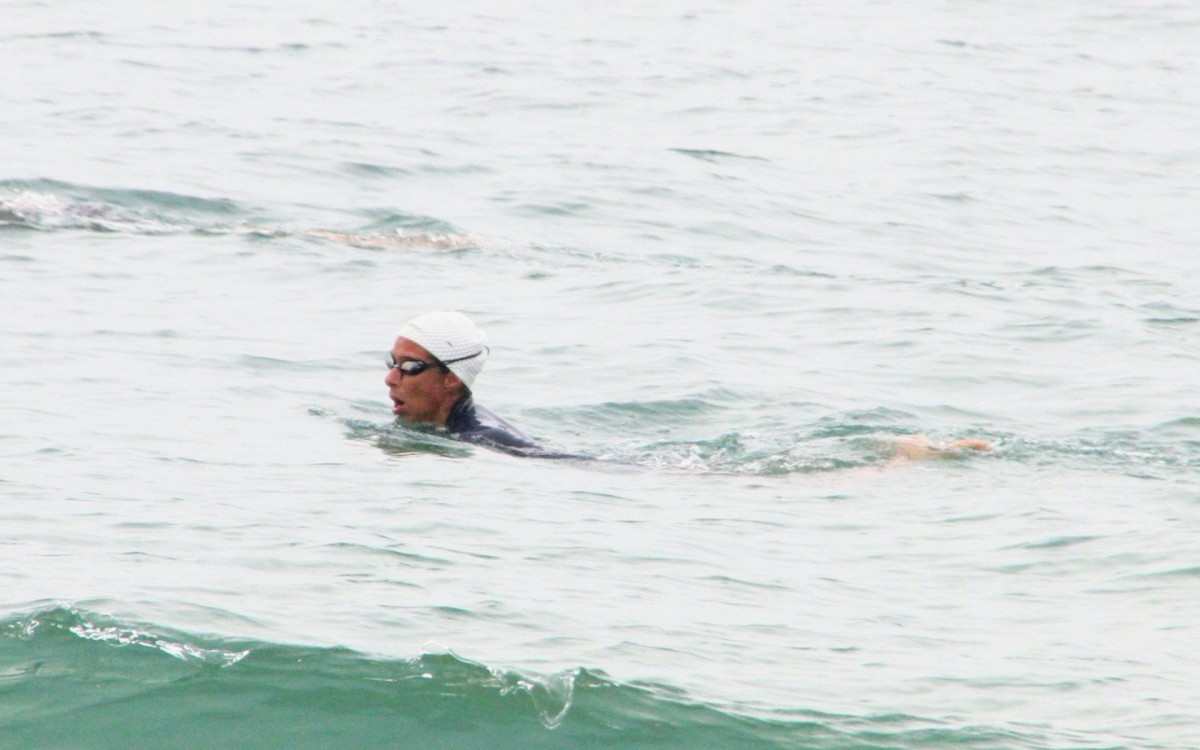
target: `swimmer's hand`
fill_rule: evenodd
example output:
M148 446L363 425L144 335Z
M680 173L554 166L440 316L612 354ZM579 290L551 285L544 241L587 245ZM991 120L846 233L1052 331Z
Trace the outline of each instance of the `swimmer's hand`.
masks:
M992 446L988 441L977 439L960 439L941 444L934 444L926 435L914 435L897 439L894 443L895 452L892 459L907 459L911 460L927 458L944 458L959 457L970 451L988 452L992 450Z

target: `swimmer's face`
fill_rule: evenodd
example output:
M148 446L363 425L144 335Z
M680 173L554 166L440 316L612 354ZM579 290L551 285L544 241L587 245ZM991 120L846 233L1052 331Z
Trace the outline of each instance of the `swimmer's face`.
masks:
M405 374L401 368L392 367L385 378L395 415L408 421L423 422L445 425L453 406L462 394L463 386L457 376L435 363L435 359L424 347L404 337L398 337L391 351L393 362L402 363L413 360L431 364L418 374Z

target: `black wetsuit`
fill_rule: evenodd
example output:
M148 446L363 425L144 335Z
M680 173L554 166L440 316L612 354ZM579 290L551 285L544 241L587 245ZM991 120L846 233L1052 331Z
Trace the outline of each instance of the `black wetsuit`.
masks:
M475 404L472 396L468 394L459 400L453 408L444 427L454 437L476 443L484 444L522 454L544 455L547 453L538 444L519 430L486 408Z

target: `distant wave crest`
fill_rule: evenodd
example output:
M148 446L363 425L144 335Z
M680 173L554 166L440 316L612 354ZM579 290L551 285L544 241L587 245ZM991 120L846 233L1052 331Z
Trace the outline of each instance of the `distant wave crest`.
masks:
M252 238L279 238L296 237L309 240L327 241L359 248L425 248L441 250L461 250L479 246L484 240L476 235L446 231L412 230L406 227L406 216L388 215L385 220L375 219L368 228L347 231L318 228L290 228L273 226L251 219L249 211L230 200L204 198L159 191L86 188L48 180L29 181L0 181L0 227L45 231L78 230L123 234L150 235L188 234L225 236L236 235Z

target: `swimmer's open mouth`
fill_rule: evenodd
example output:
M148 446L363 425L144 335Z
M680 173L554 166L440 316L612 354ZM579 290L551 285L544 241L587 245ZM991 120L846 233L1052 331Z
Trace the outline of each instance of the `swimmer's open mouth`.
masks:
M393 404L393 414L399 415L402 410L404 405L404 401L399 399L392 398Z

